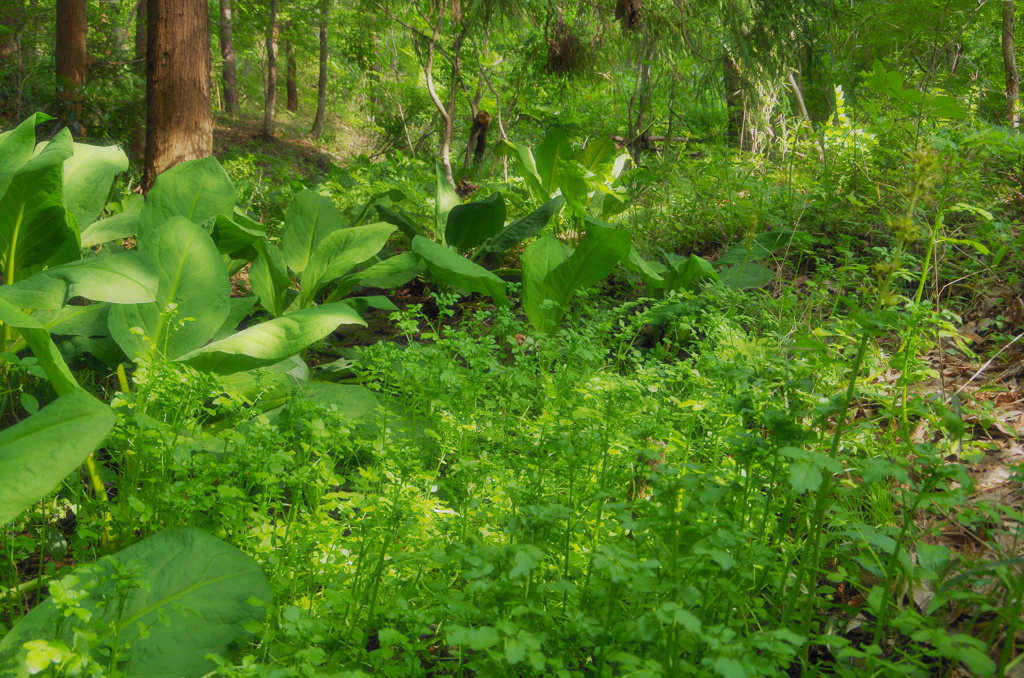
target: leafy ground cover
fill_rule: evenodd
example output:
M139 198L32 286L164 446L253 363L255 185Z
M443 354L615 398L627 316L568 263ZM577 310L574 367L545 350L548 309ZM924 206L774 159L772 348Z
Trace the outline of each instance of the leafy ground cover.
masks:
M483 186L468 204L447 196L433 167L400 158L330 171L289 193L295 170L275 158L189 163L165 175L141 205L128 195L108 204L105 193L121 163L112 150L95 183L68 181L68 162L92 152L57 138L37 156L3 154L0 207L57 204L64 228L7 241L1 307L7 429L0 434L0 518L5 519L0 587L0 666L5 675L102 676L575 676L1020 675L1023 590L1021 542L1022 383L1019 230L1012 192L965 178L997 157L966 153L881 154L869 168L839 147L829 176L794 162L786 172L736 153L623 171L613 149L552 138L533 147L510 145L510 180ZM37 243L76 235L95 249L83 256ZM0 143L30 145L24 129ZM464 227L469 213L485 234Z

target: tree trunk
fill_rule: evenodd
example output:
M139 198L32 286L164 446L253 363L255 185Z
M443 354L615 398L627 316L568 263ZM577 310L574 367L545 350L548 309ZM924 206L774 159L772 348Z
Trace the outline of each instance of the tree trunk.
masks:
M232 11L231 0L220 0L219 6L220 10L220 30L219 41L222 59L222 80L224 97L225 111L229 116L236 116L239 111L239 99L237 85L237 69L233 46L232 29Z
M1019 124L1018 101L1019 95L1019 76L1016 63L1014 42L1015 22L1015 0L1004 0L1002 4L1002 49L1006 86L1005 93L1006 101L1005 118L1008 125L1014 128L1018 128Z
M266 37L267 69L267 75L264 105L263 136L265 140L273 139L274 129L274 119L277 95L277 16L278 0L269 0L270 14Z
M77 136L84 134L84 129L81 123L83 94L82 90L85 83L86 69L86 38L87 28L85 0L57 0L56 5L56 96L60 107L59 118Z
M630 151L634 161L638 162L641 157L650 147L649 140L650 126L653 120L651 66L654 60L655 46L653 37L648 34L646 28L642 28L636 39L636 54L637 70L634 91L630 100L629 133L631 138ZM639 5L635 5L635 11L639 11Z
M286 80L287 102L286 107L289 112L295 112L298 110L297 75L297 67L294 43L289 39L285 39L285 47L287 67Z
M0 117L20 117L20 84L23 70L20 34L25 24L25 11L24 0L0 0Z
M18 34L24 24L25 16L24 0L0 0L0 69L4 69L15 64L18 51Z
M727 138L729 142L741 148L745 148L745 132L744 128L745 110L745 96L743 90L742 77L737 63L733 56L727 52L723 57L725 99L728 117L727 122Z
M322 135L327 99L327 86L329 55L328 33L329 11L330 4L329 0L322 0L320 7L319 42L319 64L318 87L317 109L311 132L312 138L317 139Z
M451 53L452 57L452 64L449 88L449 98L447 110L448 114L444 119L444 127L441 138L439 151L446 178L453 188L457 187L454 179L451 162L450 152L454 134L454 122L459 86L461 78L461 48L467 33L467 29L464 25L454 42Z
M136 8L135 57L136 63L135 70L144 81L146 75L146 62L148 35L147 29L148 19L148 0L138 0ZM146 98L144 92L142 99L138 104L137 118L133 126L132 139L130 147L130 153L133 160L145 162L146 133L145 128L146 106Z
M210 70L211 66L208 5L206 0L148 0L147 91L147 116L146 161L142 185L147 192L157 175L178 163L212 155L213 121L210 106Z

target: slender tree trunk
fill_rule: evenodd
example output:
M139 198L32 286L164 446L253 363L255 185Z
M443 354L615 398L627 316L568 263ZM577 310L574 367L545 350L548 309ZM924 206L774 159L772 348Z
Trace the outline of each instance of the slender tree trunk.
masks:
M225 108L225 112L230 116L236 116L239 111L239 99L237 85L237 68L233 46L232 27L232 11L231 0L220 0L219 5L220 13L220 29L219 42L222 59L222 78Z
M290 39L286 39L285 44L286 60L287 64L286 71L286 80L287 102L286 107L289 112L296 112L298 108L297 77L297 67L294 44Z
M1008 125L1017 129L1019 125L1018 101L1019 95L1019 76L1016 62L1014 42L1015 22L1015 0L1004 0L1002 4L1002 49L1006 86L1005 93L1006 101L1005 118Z
M56 0L56 73L57 79L56 96L61 108L59 117L71 130L75 136L84 134L84 129L81 123L83 95L83 88L86 76L86 35L87 31L86 10L86 0Z
M737 63L731 54L725 53L723 57L725 99L728 117L727 124L727 139L732 143L741 148L745 147L744 119L745 115L745 99L741 74Z
M310 135L317 140L322 134L327 100L327 87L329 56L328 29L330 0L322 0L320 7L319 40L319 64L317 106L315 117Z
M135 70L143 81L146 76L146 60L148 36L147 32L148 16L148 0L137 0L136 9L135 58L136 62ZM138 103L137 118L133 127L130 151L133 160L144 162L146 134L145 128L146 106L145 91L142 98Z
M440 143L440 155L446 178L452 186L456 187L452 170L450 152L454 134L454 121L458 96L459 85L461 78L461 48L467 33L467 28L464 26L454 42L452 49L452 64L449 88L448 115L444 118L445 124Z
M147 192L157 175L178 163L212 155L213 121L210 106L210 72L211 66L208 0L148 0L147 91L147 119L146 160L142 187Z
M263 134L264 139L269 140L273 138L274 130L274 119L277 96L277 53L278 49L277 38L277 16L278 0L269 0L270 13L266 37L267 75L264 105Z
M632 140L630 150L635 161L639 161L640 157L650 149L649 136L649 128L653 119L652 106L652 94L651 65L654 59L655 44L653 39L643 27L641 34L636 36L637 46L636 54L637 64L636 84L630 102L630 136Z
M22 52L20 34L25 24L25 11L24 0L0 0L0 116L8 116L20 113L20 82L22 75Z
M19 33L23 28L25 20L25 11L24 0L0 0L0 72L5 72L16 69L18 60L19 46Z

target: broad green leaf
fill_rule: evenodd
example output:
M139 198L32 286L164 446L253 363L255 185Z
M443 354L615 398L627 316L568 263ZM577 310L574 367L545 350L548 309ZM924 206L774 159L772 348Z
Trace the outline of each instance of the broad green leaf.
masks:
M659 262L649 262L643 259L637 250L632 247L626 260L623 262L627 269L638 273L642 279L647 295L661 294L658 292L666 287L666 280L662 274L665 273L665 266Z
M513 163L523 178L535 199L539 201L547 201L551 194L545 192L539 175L536 161L532 152L526 145L500 140L495 146L494 152L497 157L507 156L512 157Z
M224 262L209 234L184 217L172 217L147 239L145 251L153 261L159 281L156 301L147 304L117 305L110 312L110 328L112 336L131 359L150 358L155 354L171 360L203 345L221 327L229 312L230 288ZM133 328L140 328L142 335L138 334ZM171 303L176 307L169 311Z
M311 190L306 189L297 194L287 209L284 221L281 244L285 265L298 275L303 272L313 254L328 235L344 227L343 216L331 200Z
M140 240L148 240L153 230L158 229L173 217L183 217L198 225L221 214L233 214L236 197L234 185L215 157L208 157L180 163L158 175L146 198L145 204L140 215L139 226Z
M109 337L94 337L70 336L59 343L60 352L69 360L86 353L90 354L103 364L109 367L113 367L126 361L126 356L114 340Z
M960 105L958 101L952 97L944 95L936 95L929 98L928 104L930 114L938 116L953 119L964 119L968 117L968 111Z
M258 298L261 305L272 315L276 317L284 313L286 306L286 294L290 288L291 284L283 257L279 249L264 239L260 239L253 244L258 254L249 270L249 280L253 291Z
M529 214L509 224L486 243L484 250L491 253L502 253L540 232L558 212L565 203L565 197L557 196Z
M146 200L141 196L133 194L125 197L122 201L122 212L91 223L81 232L81 247L89 248L109 242L137 235L139 226L139 219Z
M748 678L750 674L741 662L727 657L719 657L714 660L713 667L718 676L722 678Z
M611 174L618 155L618 150L614 141L608 136L599 136L589 141L577 160L584 168L594 173Z
M630 249L631 235L626 231L605 226L591 225L571 256L551 271L546 277L544 283L549 297L565 308L574 294L580 289L589 287L606 278L612 271L617 263L627 258Z
M370 208L375 205L378 201L385 199L392 203L404 200L406 196L400 189L390 189L371 196L348 225L350 227L361 225L365 220Z
M34 608L0 643L0 667L12 671L11 660L24 654L23 643L36 639L59 640L71 646L77 633L89 635L93 658L104 666L115 643L121 655L117 667L122 678L199 678L217 667L206 655L230 657L235 648L251 636L247 626L262 621L272 593L266 576L252 558L225 542L192 527L174 527L147 538L118 553L77 568L65 584L88 593L79 604L92 613L87 622L76 616L66 616L51 598ZM125 572L131 572L135 583L125 588Z
M474 651L482 651L494 646L501 642L501 636L494 627L485 625L474 627L453 626L448 627L447 638L448 642L454 645L463 645Z
M445 240L448 246L455 248L461 254L477 247L502 230L505 223L506 209L503 195L499 192L483 200L454 206L449 212L445 232Z
M742 290L762 287L774 278L774 273L758 263L749 262L732 266L719 270L719 280L723 283L738 290Z
M384 296L380 295L368 296L346 297L344 302L349 305L361 316L369 309L384 310L384 311L393 312L400 310L391 300Z
M74 215L79 225L83 228L93 223L104 209L115 175L127 170L129 165L128 159L124 152L116 146L103 147L75 143L73 156L64 161L63 168L64 196L65 207Z
M400 286L414 279L425 267L420 257L413 252L403 252L399 254L374 264L354 274L350 278L364 286L388 289Z
M751 239L746 239L735 245L715 261L716 268L720 268L735 264L741 264L756 262L765 258L769 253L766 249Z
M202 371L226 374L250 370L275 364L288 357L296 354L325 337L343 324L366 324L352 308L343 303L334 303L303 309L269 321L252 326L235 334L192 351L178 359Z
M582 216L588 201L590 189L578 166L570 162L561 162L557 170L558 187L567 200L568 206L574 214Z
M761 248L768 253L775 253L789 246L796 235L796 231L792 229L782 229L782 230L767 232L756 235L753 239L756 246Z
M62 356L47 331L38 320L28 315L6 300L0 298L0 323L18 330L33 353L58 395L63 396L77 389L78 385Z
M258 299L252 295L245 297L231 297L229 300L230 310L223 324L210 339L215 342L224 339L234 334L238 331L238 327L246 317L250 315Z
M671 290L696 291L702 282L717 280L718 276L712 264L706 260L695 255L691 255L688 259L676 263L673 267L672 274L667 280L666 289Z
M4 195L17 170L27 162L32 157L35 147L35 126L50 117L38 113L30 116L14 129L0 135L0 198Z
M91 337L101 337L109 335L108 320L110 305L106 303L93 303L95 304L66 306L57 310L39 311L32 314L52 335Z
M923 542L918 542L915 548L916 550L918 566L926 571L925 575L932 579L940 576L949 565L952 560L950 549L946 546L937 544L930 544Z
M368 260L380 251L397 228L391 225L378 223L369 225L341 229L329 234L316 248L301 276L300 283L300 306L304 307L310 304L318 291L327 284L345 275L355 266Z
M6 192L0 200L0 266L3 270L4 282L9 284L20 279L23 270L46 263L65 246L69 245L77 252L79 244L75 231L68 225L62 197L63 191L61 164L66 157L63 145L55 138L43 151L21 167L12 179ZM68 154L71 144L69 137L66 144Z
M258 239L266 236L266 227L236 210L232 214L228 215L221 214L217 215L212 235L214 241L221 253L228 254L239 252L249 247Z
M449 213L456 206L462 204L462 200L447 180L441 164L438 160L435 164L436 190L435 199L434 234L444 245L445 231Z
M120 304L147 303L156 299L158 279L152 263L148 257L138 252L129 251L92 257L47 269L19 282L6 286L0 294L17 305L28 308L55 309L65 305L74 297Z
M558 171L560 162L569 160L573 153L572 145L564 131L556 129L548 133L548 134L535 153L537 174L542 188L545 194L544 199L548 198L559 188Z
M426 232L404 211L397 211L383 205L377 204L375 208L381 221L392 224L398 227L410 240L418 235L426 236Z
M412 240L412 251L422 257L431 273L436 279L468 292L475 292L491 297L497 305L508 304L505 292L506 283L496 275L441 245L422 237L418 236Z
M374 392L362 386L347 384L341 384L326 382L311 382L299 387L299 391L306 399L316 402L328 404L348 419L355 419L375 413L380 408L380 403Z
M0 522L2 526L18 516L22 511L52 492L59 483L85 460L103 441L117 420L110 408L80 388L61 397L32 416L0 432Z
M823 479L820 469L810 462L802 461L797 461L789 466L789 482L796 492L800 494L816 491L820 488Z
M80 465L103 441L117 420L111 409L83 390L77 389L61 397L32 416L0 432L0 525L4 525L17 517L21 512L53 491L60 482Z
M68 299L66 282L55 278L36 274L23 281L8 285L0 285L0 297L15 306L26 309L36 309L53 310L62 307Z
M292 395L296 387L310 381L310 369L300 356L295 355L274 365L253 370L220 376L218 380L228 391L258 405L264 411L283 405Z
M17 170L17 174L34 172L45 167L62 166L63 162L72 156L74 149L72 137L70 131L65 128L59 131L50 141L37 144L33 156Z
M527 247L522 256L522 277L523 281L522 296L523 309L534 327L539 331L546 332L554 328L548 326L556 323L555 318L560 317L562 310L557 308L545 310L543 303L549 299L549 291L545 283L548 274L566 260L563 244L551 236L542 236Z

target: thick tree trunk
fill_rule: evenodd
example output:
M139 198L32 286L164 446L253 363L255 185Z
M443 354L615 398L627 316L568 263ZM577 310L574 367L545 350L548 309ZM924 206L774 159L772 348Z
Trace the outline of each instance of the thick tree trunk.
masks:
M263 134L264 139L269 140L273 138L274 130L274 119L277 95L277 14L278 0L269 0L270 13L266 37L267 75L264 105Z
M287 102L286 107L289 112L296 112L298 108L297 77L297 67L294 44L290 39L286 39L285 43L285 47L287 66L286 80Z
M86 38L87 28L85 0L56 0L56 95L60 108L59 118L77 136L85 133L81 122L83 95L86 73Z
M219 6L220 10L220 30L219 41L222 59L222 81L224 97L225 111L229 116L236 116L239 111L239 100L237 84L237 68L233 45L232 28L232 11L231 0L220 0Z
M1019 124L1018 100L1019 96L1019 76L1016 62L1014 42L1015 22L1015 0L1004 0L1002 4L1002 49L1006 86L1005 93L1006 101L1005 118L1009 126L1017 128Z
M146 163L143 178L143 189L148 191L157 175L178 163L211 155L213 123L210 106L210 71L211 67L208 6L206 0L148 0L147 109Z
M146 76L146 62L148 35L147 29L148 21L148 0L138 0L136 7L135 55L136 65L136 70L143 81ZM146 134L145 127L146 106L145 93L138 105L137 119L133 127L131 146L129 150L133 160L144 162Z
M329 0L322 0L320 8L319 41L319 67L317 109L310 135L315 139L322 135L327 99L327 88L329 53L328 33L329 11L330 4Z

